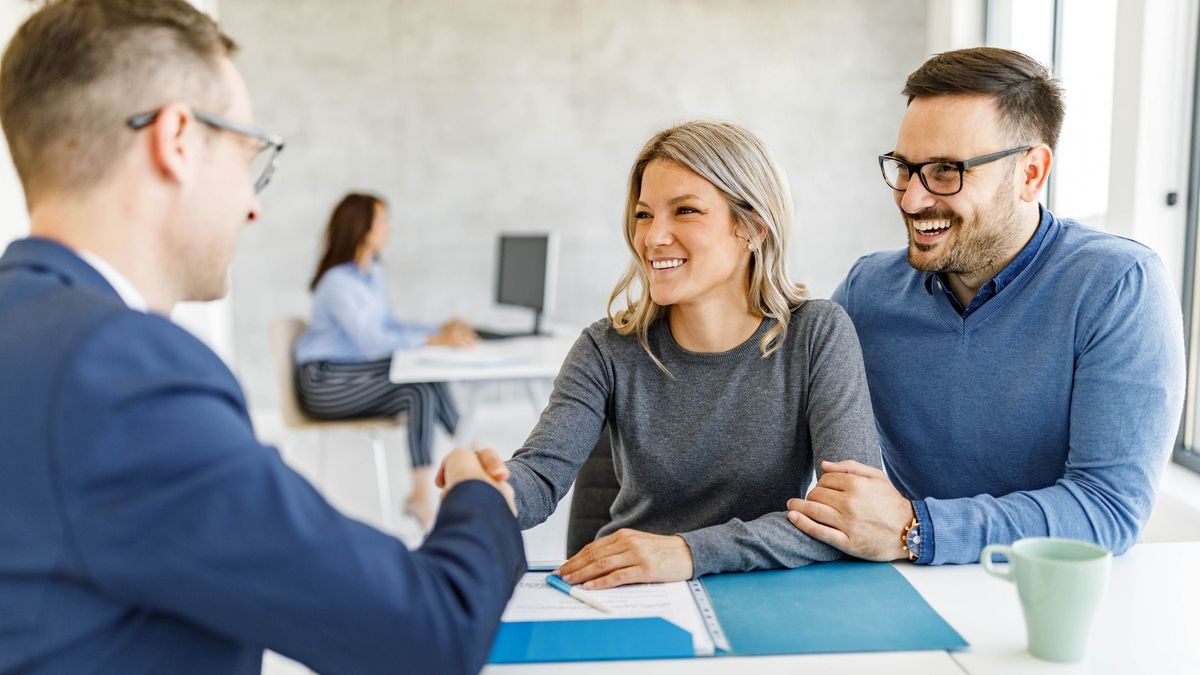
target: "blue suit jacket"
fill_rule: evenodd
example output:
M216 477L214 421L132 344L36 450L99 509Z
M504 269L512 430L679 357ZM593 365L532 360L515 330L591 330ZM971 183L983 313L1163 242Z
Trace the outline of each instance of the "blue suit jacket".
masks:
M257 443L239 386L222 362L198 340L163 317L129 310L101 276L66 247L46 240L28 239L14 242L0 260L0 672L260 673L262 648L270 648L322 672L475 672L484 662L502 610L525 564L519 528L498 491L476 480L459 485L446 497L436 527L420 551L410 552L397 540L340 514L270 449Z

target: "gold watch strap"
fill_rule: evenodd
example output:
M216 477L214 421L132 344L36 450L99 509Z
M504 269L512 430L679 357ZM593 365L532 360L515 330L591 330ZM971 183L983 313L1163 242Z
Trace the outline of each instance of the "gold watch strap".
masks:
M908 544L908 538L910 531L918 526L918 519L914 516L910 523L903 528L900 538L901 547L907 554L909 561L916 561L918 556L915 552L909 549Z

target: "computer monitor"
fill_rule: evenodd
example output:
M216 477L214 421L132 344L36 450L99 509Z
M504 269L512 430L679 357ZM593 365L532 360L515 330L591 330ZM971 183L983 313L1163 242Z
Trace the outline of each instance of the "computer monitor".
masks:
M532 335L541 335L541 317L544 312L552 310L556 272L556 242L554 236L548 233L530 234L501 234L498 242L496 300L498 304L525 307L535 311Z

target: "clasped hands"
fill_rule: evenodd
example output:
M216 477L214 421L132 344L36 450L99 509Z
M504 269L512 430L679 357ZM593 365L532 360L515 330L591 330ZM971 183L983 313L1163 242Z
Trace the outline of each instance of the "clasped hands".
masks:
M611 588L627 584L687 580L693 577L693 561L690 549L682 537L675 535L657 535L630 529L621 529L587 545L555 571L569 583L582 585L589 590ZM440 466L435 481L443 490L442 497L458 482L474 479L485 481L501 492L513 513L517 514L512 487L508 484L509 470L497 454L489 449L476 451L460 448L451 452Z
M440 496L444 499L447 493L458 483L468 480L480 480L491 485L501 493L513 515L517 515L514 492L508 482L509 470L497 453L489 449L475 451L458 447L448 454L439 467L435 480L436 485L443 490Z
M792 499L787 502L789 521L802 532L849 555L868 560L889 561L908 557L901 545L901 534L914 516L911 502L896 490L882 470L851 460L838 462L822 462L821 467L824 473L805 499Z

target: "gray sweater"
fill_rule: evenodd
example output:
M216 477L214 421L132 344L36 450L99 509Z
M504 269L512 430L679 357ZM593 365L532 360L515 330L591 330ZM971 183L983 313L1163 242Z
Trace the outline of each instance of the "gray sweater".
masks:
M608 420L611 426L614 469L621 488L611 509L612 521L599 532L600 537L622 528L683 536L692 551L695 575L794 566L841 557L838 551L804 535L786 519L786 500L804 495L819 461L850 459L880 467L880 450L858 339L849 318L839 306L827 300L809 300L795 310L782 346L764 359L758 341L775 322L766 318L752 337L734 349L716 354L687 352L674 341L665 318L650 326L649 344L674 377L660 371L633 336L620 336L606 319L593 323L578 338L556 379L550 401L524 446L508 462L523 530L545 521L567 492Z

